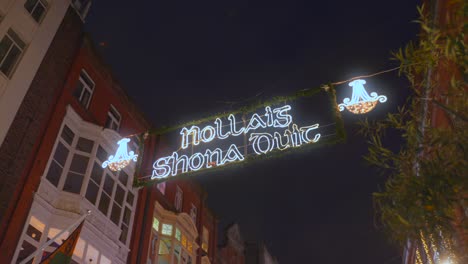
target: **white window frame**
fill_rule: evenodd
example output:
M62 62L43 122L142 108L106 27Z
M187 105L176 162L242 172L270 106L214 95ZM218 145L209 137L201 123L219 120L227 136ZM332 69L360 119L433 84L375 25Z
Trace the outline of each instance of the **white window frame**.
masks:
M100 214L114 224L122 231L123 226L127 227L127 234L126 239L123 243L119 238L119 243L128 247L130 242L138 196L138 191L133 188L131 178L132 172L126 168L123 170L129 178L124 185L119 179L119 174L111 171L107 168L103 169L103 173L101 181L98 185L98 192L95 203L91 203L86 197L86 193L91 180L96 184L91 178L92 170L95 162L101 167L102 163L97 156L98 147L100 146L108 153L115 153L115 149L111 150L107 149L103 139L100 134L96 137L86 133L82 133L82 129L76 127L73 122L63 121L59 134L58 133L53 150L49 158L47 167L43 175L43 180L58 190L72 195L78 195L82 197L84 202L89 204L93 209L93 214ZM71 163L75 154L80 154L89 158L88 163L79 194L68 192L63 190L66 179L69 172ZM68 155L61 173L57 186L52 185L46 177L54 158L55 152L60 141L69 151ZM106 214L102 213L99 209L99 204L101 201L101 197L104 191L104 184L108 174L115 181L110 195L109 193L109 203ZM113 206L116 201L117 186L119 186L125 191L123 201L121 205L117 204L120 208L120 213L117 225L111 219ZM90 153L84 152L76 149L77 144L80 137L94 141L93 149ZM75 135L70 145L61 137L63 129L66 125ZM130 209L130 218L128 224L124 222L124 216L125 208ZM130 193L133 195L133 202L127 201Z
M208 252L210 250L209 245L209 238L210 240L209 233L209 229L204 226L203 225L202 233L202 237L201 242L202 240L201 247L203 251Z
M20 50L20 53L18 57L13 63L11 67L8 72L4 72L0 70L1 73L8 78L10 78L13 74L26 48L26 44L12 28L9 28L2 39L1 41L2 43L5 38L9 38L12 43L5 54L4 58L0 61L0 69L3 65L3 64L13 48L14 47L15 47Z
M87 72L83 69L82 69L79 76L78 81L79 82L83 85L83 90L82 90L80 95L77 97L76 98L79 102L82 105L87 109L89 108L90 102L91 102L95 86L95 84L94 82ZM86 91L90 94L89 99L84 105L83 101L82 103L84 95ZM84 74L87 79L92 83L92 87L90 87L86 81L82 78L82 74Z
M43 0L37 0L34 6L31 11L27 10L26 7L27 6L24 6L27 12L30 14L34 21L38 22L36 23L41 23L46 15L46 14L48 10L49 3L47 1ZM44 8L44 12L40 18L38 19L40 20L36 20L32 15L36 9L39 4ZM26 0L24 5L26 4L27 0Z
M196 226L197 220L197 208L192 202L190 212L190 216L194 222Z
M106 125L105 123L106 128L113 129L111 130L119 131L120 125L120 123L122 119L121 114L117 110L111 103L110 108L107 114ZM109 118L110 120L110 127L107 125ZM115 124L115 129L113 128L113 124ZM118 115L119 116L115 116L114 113Z
M162 182L157 184L157 189L164 195L165 195L166 183L167 182Z

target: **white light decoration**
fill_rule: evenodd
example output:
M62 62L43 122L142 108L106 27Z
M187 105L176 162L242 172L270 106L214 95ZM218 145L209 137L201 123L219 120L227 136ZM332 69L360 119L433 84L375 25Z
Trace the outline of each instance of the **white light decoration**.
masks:
M115 171L119 171L128 165L129 165L130 161L132 160L136 162L138 157L139 156L132 151L128 152L127 143L131 140L127 138L123 138L117 142L119 146L115 154L116 155L113 155L109 156L108 160L107 160L102 163L102 167L104 168L109 167L110 170Z
M181 138L181 149L186 150L190 144L197 147L201 143L209 143L216 139L224 140L232 136L233 137L250 134L248 138L248 145L241 147L246 148L251 145L254 153L258 155L262 155L274 150L283 150L293 147L298 147L302 145L319 141L321 134L317 133L312 136L311 132L319 128L319 124L301 127L299 128L296 124L292 124L292 116L287 112L291 110L291 105L284 105L284 106L272 109L270 106L266 106L264 115L255 113L251 115L249 120L244 122L245 127L238 125L235 115L231 114L227 117L229 124L223 125L223 120L217 118L212 125L208 125L203 128L196 126L191 126L190 129L183 127L180 132ZM204 153L200 152L191 153L191 156L184 155L180 155L175 151L170 156L158 158L154 163L151 179L160 179L186 172L195 171L212 168L234 162L240 162L245 160L244 155L239 151L239 147L232 143L228 149L224 151L219 148L212 149L206 149ZM252 131L267 129L287 128L281 133L277 131L271 133L264 132L256 133Z
M379 95L375 92L373 92L369 95L365 89L364 85L367 81L359 79L351 82L349 84L353 89L351 98L345 98L342 103L338 105L340 111L344 111L345 107L349 111L355 114L364 114L369 112L375 108L378 102L383 103L387 101L387 97L383 95Z

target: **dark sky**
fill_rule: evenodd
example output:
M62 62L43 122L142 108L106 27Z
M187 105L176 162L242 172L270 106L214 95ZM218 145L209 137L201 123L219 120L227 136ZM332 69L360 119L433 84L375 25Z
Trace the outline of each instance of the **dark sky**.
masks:
M225 104L255 97L265 99L278 95L287 95L299 90L391 68L398 64L390 59L391 53L417 36L417 24L410 22L417 18L416 7L420 1L409 0L377 1L373 0L351 1L274 0L264 1L229 0L205 1L153 1L95 1L88 16L86 27L97 43L106 43L99 48L123 86L156 126L176 124L236 108L236 104ZM399 259L400 250L390 245L381 230L374 222L374 211L371 194L383 186L384 178L365 163L362 157L367 151L365 139L356 134L356 122L361 118L346 112L343 116L348 134L348 142L333 146L324 146L305 153L299 152L282 158L224 171L219 175L201 175L196 177L209 193L208 203L220 219L220 231L230 222L238 222L245 239L264 241L272 253L282 263L342 263L381 264L402 263ZM407 81L393 72L369 79L366 88L387 94L389 101L367 116L372 119L381 118L387 111L394 111L407 95ZM338 100L350 95L350 89L347 85L337 86ZM387 141L397 148L400 143L395 135Z

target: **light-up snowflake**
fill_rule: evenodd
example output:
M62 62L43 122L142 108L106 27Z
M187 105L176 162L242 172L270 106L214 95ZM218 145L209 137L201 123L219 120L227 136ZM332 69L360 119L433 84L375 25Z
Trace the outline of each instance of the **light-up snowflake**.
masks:
M133 151L128 152L127 145L127 143L131 140L127 138L124 138L117 142L119 146L114 156L109 156L108 160L107 160L102 163L102 167L104 168L109 167L110 170L115 171L119 171L125 167L129 165L130 161L132 160L136 162L138 157L138 155L133 153L135 152Z
M373 92L369 95L365 89L364 85L367 81L359 79L353 81L349 83L349 86L353 87L352 95L351 99L349 98L345 98L342 103L338 105L340 111L344 111L345 107L349 111L355 114L362 114L367 113L374 109L378 102L383 103L387 101L387 97L383 95L379 95L375 92Z

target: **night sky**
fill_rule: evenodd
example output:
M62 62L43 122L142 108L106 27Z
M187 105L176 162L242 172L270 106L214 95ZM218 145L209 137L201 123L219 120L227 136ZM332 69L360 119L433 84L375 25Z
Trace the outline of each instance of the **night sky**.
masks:
M217 112L233 110L245 102L290 94L302 89L317 87L325 83L338 81L395 67L397 63L391 60L391 53L417 37L418 27L412 21L417 18L416 7L420 1L410 0L377 1L373 0L299 1L248 1L244 0L228 1L94 1L85 25L123 87L156 126L172 125L208 116ZM277 159L259 162L242 168L227 169L217 174L195 176L208 192L208 204L220 220L220 232L229 223L238 222L245 240L263 241L280 263L340 263L383 264L400 263L400 249L390 244L376 221L371 194L381 188L385 178L367 165L362 156L368 152L365 138L356 134L356 122L363 118L344 111L343 116L348 136L346 143L332 146L323 146L307 152L299 152ZM386 112L393 111L406 100L408 82L393 72L367 79L367 90L387 94L388 102L377 106L375 111L366 116L371 119L382 118ZM337 87L338 101L350 96L351 88L345 84ZM386 142L398 148L401 143L396 135L390 134Z

